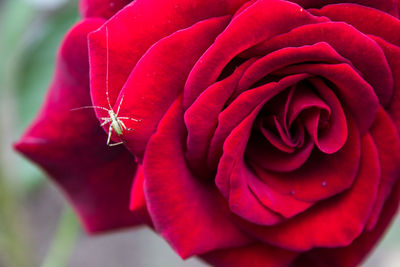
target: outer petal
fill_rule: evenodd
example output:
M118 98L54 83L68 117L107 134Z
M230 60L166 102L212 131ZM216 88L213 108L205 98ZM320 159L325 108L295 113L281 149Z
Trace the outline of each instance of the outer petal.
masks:
M236 56L240 53L264 40L269 39L275 36L289 31L298 26L326 21L326 19L313 16L307 12L302 12L299 6L286 1L272 0L259 0L245 10L234 18L224 32L220 34L213 45L201 57L192 70L185 85L184 104L186 110L205 89L217 80L224 67ZM291 18L289 21L287 17Z
M386 202L384 208L377 224L372 231L366 231L349 246L341 248L318 249L312 250L297 259L293 266L302 266L306 267L310 266L323 267L334 267L338 266L349 267L358 266L378 242L387 229L395 214L397 213L400 201L400 181L395 186L390 196Z
M370 230L374 227L380 216L380 214L384 204L392 191L393 187L399 179L400 175L400 144L398 132L393 122L384 109L380 109L377 118L370 131L378 150L382 171L382 175L378 192L377 200L374 206L373 212L368 222L367 229Z
M76 108L91 104L89 93L89 77L87 47L87 34L100 26L104 20L96 19L88 19L74 27L67 35L59 53L55 76L45 103L35 121L16 145L16 149L37 163L49 173L55 181L65 192L81 218L86 229L91 232L103 231L137 224L141 219L134 216L129 210L129 191L136 168L136 164L129 152L122 147L111 148L106 146L106 136L99 124L92 110L71 111L72 108Z
M130 208L132 212L136 215L141 217L148 225L152 226L151 218L150 217L147 210L147 206L145 197L144 192L144 179L143 166L139 165L136 172L131 191Z
M230 16L223 16L202 21L186 29L177 32L159 41L150 48L137 64L126 83L122 92L126 97L125 103L121 108L121 114L133 114L142 120L137 127L136 131L131 134L126 136L126 142L130 149L140 156L146 145L149 138L156 129L159 122L172 103L182 91L188 74L195 63L204 51L208 48L230 20Z
M238 248L215 251L200 256L205 260L214 266L219 267L241 267L245 266L258 267L281 267L288 266L292 261L298 254L297 252L289 251L263 244L255 244L247 246Z
M332 47L342 56L350 61L353 71L359 71L361 77L367 81L372 87L383 105L387 105L392 95L393 79L392 73L384 54L382 50L376 42L353 27L346 23L340 22L327 22L329 23L311 24L298 27L287 33L275 37L249 49L246 53L259 54L267 54L278 49L289 47L297 47L312 44L319 42L326 42Z
M237 83L244 72L256 59L250 59L241 65L228 77L218 82L213 84L204 91L196 100L190 108L186 110L184 118L188 133L186 157L191 167L199 173L208 173L212 172L207 166L206 161L207 155L210 145L211 139L218 124L218 116L236 92Z
M322 7L326 5L333 4L340 4L344 2L349 3L356 3L360 5L361 8L363 6L362 5L374 8L375 9L381 10L390 14L396 16L399 14L397 6L397 0L322 0L324 1L318 0L292 0L292 2L295 2L307 8L317 8ZM356 17L360 15L360 13L355 13Z
M124 96L124 101L121 105L120 116L133 117L142 121L128 127L136 129L132 132L127 132L124 136L126 143L133 153L141 157L151 134L155 131L159 121L182 90L187 76L190 70L200 56L212 43L229 21L230 16L224 16L201 21L190 27L176 32L155 43L137 63L130 75L122 91L121 97ZM106 39L102 30L90 35L91 59L91 91L95 105L107 107L106 80L107 69L104 63L106 59L105 44ZM118 32L112 32L115 27L108 28L109 36L109 47L110 51L109 58L109 81L110 103L116 103L116 111L121 99L116 99L119 94L122 76L121 75L118 56L119 38L112 38L117 36ZM99 118L104 111L100 110Z
M147 147L144 162L144 172L145 176L144 187L148 208L156 229L183 258L195 254L199 254L218 249L235 247L247 244L251 241L237 229L231 221L229 212L224 201L212 183L205 183L192 175L186 164L184 157L184 149L186 134L183 118L182 96L176 100L160 123L158 130L151 138Z
M98 17L108 19L121 9L126 5L130 3L133 0L81 0L79 4L80 13L81 13L83 17Z
M388 112L393 120L398 129L400 129L400 47L390 44L379 38L374 39L381 45L388 60L389 64L392 69L394 80L394 92L392 100L388 109Z
M109 52L109 87L110 103L115 103L121 89L127 80L131 72L139 60L151 46L163 38L182 29L187 28L200 21L212 18L233 14L246 0L227 0L209 1L195 0L191 1L183 0L136 0L124 8L107 21L106 25L109 33L109 44L108 48ZM105 26L99 31L89 36L89 46L91 81L91 90L93 103L98 106L108 106L105 93L106 61L106 35ZM136 90L137 86L131 84L131 90ZM175 50L174 55L180 52Z
M396 45L400 45L400 35L398 34L400 30L400 20L383 12L378 11L372 8L351 4L339 4L335 5L329 5L319 10L312 10L311 13L321 16L326 16L335 21L343 21L353 26L363 33L366 34L371 34L382 38Z

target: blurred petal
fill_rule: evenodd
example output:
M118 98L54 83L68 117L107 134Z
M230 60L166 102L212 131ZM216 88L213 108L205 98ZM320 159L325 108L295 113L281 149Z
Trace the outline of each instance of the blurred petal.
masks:
M139 165L136 171L136 172L131 191L130 206L130 210L137 216L141 216L146 223L147 224L151 226L152 226L151 218L150 217L148 213L147 208L146 201L144 193L144 179L145 179L143 171L143 166Z
M89 77L87 47L87 34L102 25L103 20L97 19L87 19L73 28L67 35L62 45L58 58L55 76L45 103L35 121L16 145L16 149L41 166L65 192L81 218L86 229L91 232L110 230L134 225L141 222L142 218L134 216L129 209L129 192L136 169L136 164L131 154L122 146L110 148L106 144L107 136L102 129L92 110L88 109L74 111L70 110L91 104L89 90Z
M258 267L283 267L288 266L292 261L299 253L278 248L264 244L255 244L248 246L223 250L219 250L205 254L201 256L204 260L216 267L241 267L245 266Z

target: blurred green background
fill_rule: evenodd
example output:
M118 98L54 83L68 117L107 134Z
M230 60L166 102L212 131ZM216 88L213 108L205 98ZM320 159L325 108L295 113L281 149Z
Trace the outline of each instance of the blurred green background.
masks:
M0 0L0 149L0 266L9 267L30 267L34 266L55 267L70 266L74 267L87 266L105 267L112 266L126 266L142 267L173 266L200 267L206 264L194 259L183 262L163 240L146 228L137 228L132 230L92 237L88 237L81 229L74 214L70 209L58 190L47 180L39 169L15 153L10 145L16 141L35 116L39 108L52 77L56 51L66 31L79 20L77 8L77 0ZM371 266L396 267L400 266L400 218L399 216L383 241L364 265Z

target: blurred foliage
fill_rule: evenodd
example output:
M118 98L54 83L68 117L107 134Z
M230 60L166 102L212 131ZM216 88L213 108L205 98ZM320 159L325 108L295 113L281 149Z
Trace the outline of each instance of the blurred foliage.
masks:
M76 217L73 210L69 208L66 208L63 213L60 219L59 225L50 248L44 261L41 267L62 267L66 266L68 262L73 249L77 238L79 233L79 225Z
M9 267L17 267L34 266L33 247L30 243L30 229L26 219L27 215L24 203L32 190L43 182L43 173L36 167L14 153L10 144L15 141L36 115L52 77L57 49L66 31L79 19L76 0L66 2L62 0L7 0L0 2L0 119L0 146L1 150L0 171L0 264ZM60 223L60 227L76 228L77 223L70 218L67 223ZM54 260L51 260L52 266L65 266L66 264L61 261L56 265ZM65 261L65 256L57 258ZM62 233L62 228L57 232Z
M10 0L3 3L0 18L1 35L0 56L3 60L0 64L0 84L4 85L2 90L8 100L15 104L13 117L16 121L13 131L14 140L18 138L36 114L39 108L52 77L54 69L56 51L66 31L79 19L76 0L67 2L55 9L47 9L42 5L38 7L23 0ZM19 174L18 176L27 188L38 183L43 176L37 168L18 157Z

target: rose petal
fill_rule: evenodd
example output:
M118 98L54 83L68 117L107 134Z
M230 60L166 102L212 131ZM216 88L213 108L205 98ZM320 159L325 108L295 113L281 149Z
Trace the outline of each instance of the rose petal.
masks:
M202 53L206 50L229 21L230 17L226 16L202 21L186 29L176 32L154 44L139 61L130 75L122 91L120 98L115 102L119 104L123 95L124 101L119 114L124 117L131 117L142 120L137 123L126 121L127 128L134 128L134 131L126 132L124 136L125 143L133 153L141 158L149 137L156 129L158 123L166 111L182 90L187 76L190 70ZM103 81L102 94L99 91L94 97L94 104L101 106L107 106L105 88L105 81ZM95 35L91 35L92 46L95 36L99 42L99 35L103 35L100 31ZM97 86L92 82L92 93L94 94L93 87ZM100 66L105 72L106 70L101 64ZM98 61L104 58L92 59ZM100 53L97 57L103 57ZM95 73L100 74L99 70Z
M129 191L136 168L132 155L122 147L109 148L106 144L107 136L101 128L92 110L71 111L72 108L77 108L91 104L89 92L89 77L87 48L87 34L102 25L103 20L97 19L87 19L74 27L67 35L61 47L58 58L55 76L45 103L35 121L16 145L16 149L45 169L66 194L79 215L87 231L94 232L108 230L135 225L142 222L142 218L135 215L129 211Z
M363 134L369 129L373 122L379 105L378 100L372 88L362 77L358 75L352 67L346 64L302 64L288 67L277 72L281 75L289 75L305 73L315 76L323 77L324 78L333 84L334 91L336 93L346 109L348 109L358 125L361 134ZM358 99L358 101L354 103L354 99Z
M152 226L152 222L149 214L147 210L146 199L145 200L144 190L143 186L145 177L144 178L143 167L140 165L138 165L133 183L131 190L130 205L130 210L138 216L141 216L146 223L148 225Z
M318 8L323 7L330 4L340 5L344 2L349 3L357 3L353 6L358 6L361 8L365 8L361 5L367 6L376 9L381 10L395 16L398 16L398 10L396 4L397 0L339 0L326 0L322 1L318 0L292 0L295 2L306 8ZM359 12L353 12L353 17L362 16L363 15ZM345 5L351 5L349 4L342 4ZM354 14L357 14L357 16L354 16Z
M308 12L301 12L298 5L286 1L270 0L259 0L249 7L238 16L234 18L222 34L220 34L214 43L202 56L196 64L190 74L186 83L185 88L184 100L185 110L189 107L206 88L216 81L221 72L228 62L241 52L255 45L264 40L289 31L301 25L325 21L325 19L311 16ZM286 19L288 17L292 18L290 20Z
M161 39L180 30L188 27L200 21L235 13L238 8L246 1L244 0L234 0L230 1L224 0L214 1L192 0L194 1L178 0L172 1L166 0L136 0L125 7L106 22L105 26L99 31L94 33L89 36L89 50L91 71L91 92L94 105L108 107L105 91L106 87L107 57L106 32L105 28L107 27L109 34L108 56L109 75L108 79L109 87L109 95L110 103L114 106L121 89L127 80L131 72L139 60L151 46ZM202 42L201 37L190 43ZM172 55L180 55L177 49ZM100 113L96 113L100 117Z
M316 15L322 16L326 16L335 21L343 21L355 27L361 32L365 34L371 34L380 37L389 42L396 45L400 45L400 35L398 34L400 31L400 21L396 18L378 10L359 5L349 4L337 4L335 5L329 5L325 6L319 10L311 10L310 12Z
M226 103L235 92L237 83L240 78L249 65L253 63L255 59L249 60L240 66L228 77L212 85L203 92L196 100L190 108L184 114L185 124L188 132L186 158L188 162L194 171L207 173L210 172L206 163L206 158L210 142L218 122L218 117L223 108Z
M185 162L184 156L185 136L185 128L183 118L182 96L176 100L160 123L157 131L151 138L147 147L144 159L144 169L145 179L144 183L145 193L149 211L155 227L161 234L180 255L185 258L195 254L203 253L218 249L235 247L247 244L251 241L233 225L225 202L218 192L213 184L205 183L192 175Z
M263 206L250 190L248 183L248 170L244 164L243 155L252 127L255 118L259 112L263 104L262 102L257 108L252 111L250 115L245 118L238 126L234 128L224 143L224 153L219 163L216 181L217 185L229 202L230 210L239 216L247 220L258 224L269 225L281 222L283 219L280 215L273 212L266 207ZM229 167L231 171L230 172L223 169L225 166ZM232 165L227 165L227 162L232 162Z
M275 191L271 188L267 186L247 168L246 173L250 189L261 203L273 211L285 217L286 218L290 218L302 212L311 207L315 203L311 202L300 201L289 195L284 195L279 193Z
M389 66L382 50L375 42L353 27L345 23L339 22L322 23L307 25L296 28L289 32L265 41L259 45L249 49L246 53L254 55L265 54L287 47L295 47L313 44L320 42L326 42L338 52L342 56L349 60L355 66L354 70L360 72L362 77L371 85L383 105L387 105L392 95L393 81L393 77Z
M234 213L247 221L260 225L272 225L280 223L284 221L284 217L271 209L266 205L263 204L254 194L249 186L248 176L252 174L241 159L234 166L229 178L229 208Z
M389 107L388 106L388 111L390 115L398 129L400 129L400 48L396 46L390 44L383 40L379 38L375 38L375 40L382 48L388 60L390 66L392 70L394 79L394 92L392 100Z
M257 106L261 103L265 103L273 97L287 88L308 77L308 75L305 74L301 75L290 75L277 82L272 82L242 93L224 110L220 114L218 120L218 125L210 144L207 162L211 169L215 169L222 154L222 150L225 140L232 130Z
M98 17L106 19L110 18L112 16L126 5L128 4L133 0L80 0L79 5L79 9L82 16L87 18L88 17Z
M269 225L281 222L284 219L272 210L282 210L276 204L271 202L277 201L270 199L268 204L264 201L259 201L260 194L256 194L258 199L250 189L254 182L249 185L249 180L254 176L244 163L243 158L243 153L246 148L249 136L251 132L253 122L263 106L265 102L262 102L240 124L232 130L232 132L227 138L224 144L223 150L224 152L221 158L216 178L216 184L229 203L230 210L239 216L247 220L258 224ZM289 199L293 196L282 196L281 200L285 199L287 204L293 204L292 210L285 214L285 215L298 213L310 206L309 202L302 205L296 199ZM270 197L278 198L278 194L266 187L265 193L269 192Z
M349 61L337 53L328 43L323 42L319 42L312 45L307 45L300 47L285 47L275 51L271 51L257 61L250 67L246 71L239 83L238 88L248 88L262 78L275 71L287 66L295 64L312 62L331 63L350 63ZM250 50L243 54L243 56L256 56L254 52ZM256 55L258 56L262 53Z
M244 266L259 267L281 267L288 266L298 254L297 252L290 251L263 244L256 244L248 246L223 250L214 251L206 254L200 255L204 260L216 267L240 267Z
M350 189L335 197L324 201L315 205L303 213L283 223L273 226L260 226L241 221L238 222L242 229L255 237L265 242L284 248L294 250L305 251L315 247L330 247L347 246L356 238L361 234L370 215L376 199L377 189L380 178L380 168L378 155L374 144L371 137L367 134L362 138L362 148L360 169L354 184Z
M398 211L400 200L400 181L395 186L390 196L386 202L378 221L372 231L366 231L350 245L346 247L338 248L314 249L300 257L296 261L292 266L318 266L322 267L331 266L358 266L365 258L382 237L382 236L387 229L394 216Z
M258 136L252 136L249 141L249 145L245 154L248 160L249 165L254 167L256 166L265 170L288 172L293 171L301 167L308 159L314 147L313 141L309 138L306 139L304 145L300 148L298 148L296 152L292 153L288 153L280 151L276 149L266 142L256 137ZM287 195L286 193L283 194Z
M381 108L378 112L377 118L370 131L378 150L380 162L381 162L382 176L379 186L378 195L372 214L367 225L367 230L371 230L375 225L379 218L381 211L395 184L399 180L400 174L400 144L398 132L393 122L385 110Z
M321 97L327 104L330 108L332 114L327 122L328 126L322 129L319 128L317 134L314 134L314 138L315 142L320 149L326 153L333 153L338 151L345 143L347 139L348 133L347 124L343 108L340 101L337 97L327 85L321 79L315 78L311 78L310 81L314 86L316 90Z
M348 124L349 130L348 139L345 145L336 153L327 155L315 149L304 165L292 172L275 172L263 170L258 165L252 165L253 169L264 183L279 192L285 195L293 195L296 199L304 201L315 201L322 200L335 195L349 188L352 184L356 176L360 160L360 139L357 127L351 118L348 118Z

